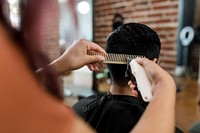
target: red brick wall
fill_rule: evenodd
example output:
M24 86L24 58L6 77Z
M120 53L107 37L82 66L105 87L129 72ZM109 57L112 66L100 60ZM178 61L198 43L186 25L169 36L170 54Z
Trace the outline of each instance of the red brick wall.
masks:
M106 38L112 30L112 21L114 13L118 13L122 14L125 19L124 21L125 23L132 22L136 22L146 24L157 32L160 38L162 46L161 49L161 54L160 58L162 67L172 74L174 74L174 70L176 65L177 43L178 21L178 0L94 0L94 41L101 45L103 47L105 47Z
M59 6L57 0L44 0L46 1L41 3L46 3L43 5L42 12L42 30L41 28L42 32L42 50L46 53L50 60L51 61L58 57L60 54L60 50L58 41L59 39Z

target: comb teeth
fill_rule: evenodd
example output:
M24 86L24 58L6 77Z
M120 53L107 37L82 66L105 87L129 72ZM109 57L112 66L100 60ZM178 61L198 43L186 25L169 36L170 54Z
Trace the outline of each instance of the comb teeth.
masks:
M137 57L144 58L144 56L140 55L136 55L122 54L110 53L109 52L107 57L105 57L104 55L105 59L104 63L109 64L127 64L127 61L130 60L137 58ZM88 52L88 55L99 55L101 54L94 53L96 52ZM104 56L102 55L101 56Z

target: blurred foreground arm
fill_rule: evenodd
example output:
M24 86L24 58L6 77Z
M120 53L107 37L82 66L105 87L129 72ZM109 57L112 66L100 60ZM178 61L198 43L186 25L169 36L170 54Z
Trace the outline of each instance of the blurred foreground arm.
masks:
M149 132L160 133L160 132L165 133L172 133L174 132L175 122L175 95L176 89L174 81L172 77L165 71L155 63L147 59L143 58L139 58L138 57L137 62L143 66L146 72L152 83L153 92L153 96L154 96L152 100L147 107L143 115L135 127L132 131L132 133L145 133ZM135 85L130 85L131 83L129 82L130 87L133 89Z
M77 40L57 59L52 62L49 66L53 67L58 74L59 75L61 75L72 70L78 69L86 65L87 65L90 70L99 70L98 67L101 66L103 61L104 61L104 57L103 56L95 55L92 56L87 54L89 50L90 51L93 51L102 55L106 56L106 52L98 45L85 39L81 39ZM42 70L41 68L39 71Z
M1 32L0 41L0 60L3 60L0 63L0 78L2 82L0 82L0 103L1 107L0 114L0 133L63 133L93 133L94 131L78 117L74 114L71 108L63 104L63 101L58 99L51 95L40 85L28 63L26 58L17 45L10 37L6 30L0 23L0 34Z

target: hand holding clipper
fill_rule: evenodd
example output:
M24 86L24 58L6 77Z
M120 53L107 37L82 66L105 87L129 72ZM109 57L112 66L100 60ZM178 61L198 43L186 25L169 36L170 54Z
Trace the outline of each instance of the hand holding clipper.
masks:
M140 91L142 98L145 102L149 102L152 98L152 93L151 82L146 74L146 73L143 67L139 64L137 62L134 58L132 61L131 59L130 65L131 71L132 73L135 77L137 84L138 91Z

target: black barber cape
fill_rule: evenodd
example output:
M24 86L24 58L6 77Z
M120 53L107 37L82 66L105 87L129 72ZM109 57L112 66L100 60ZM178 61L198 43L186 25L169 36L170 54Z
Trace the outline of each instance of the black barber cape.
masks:
M73 106L73 110L81 117L87 122L99 133L129 133L134 126L138 121L144 111L144 107L140 104L140 102L137 98L132 96L118 95L112 95L108 93L109 94L98 94L90 96L81 100ZM176 128L176 133L183 133L178 129Z

